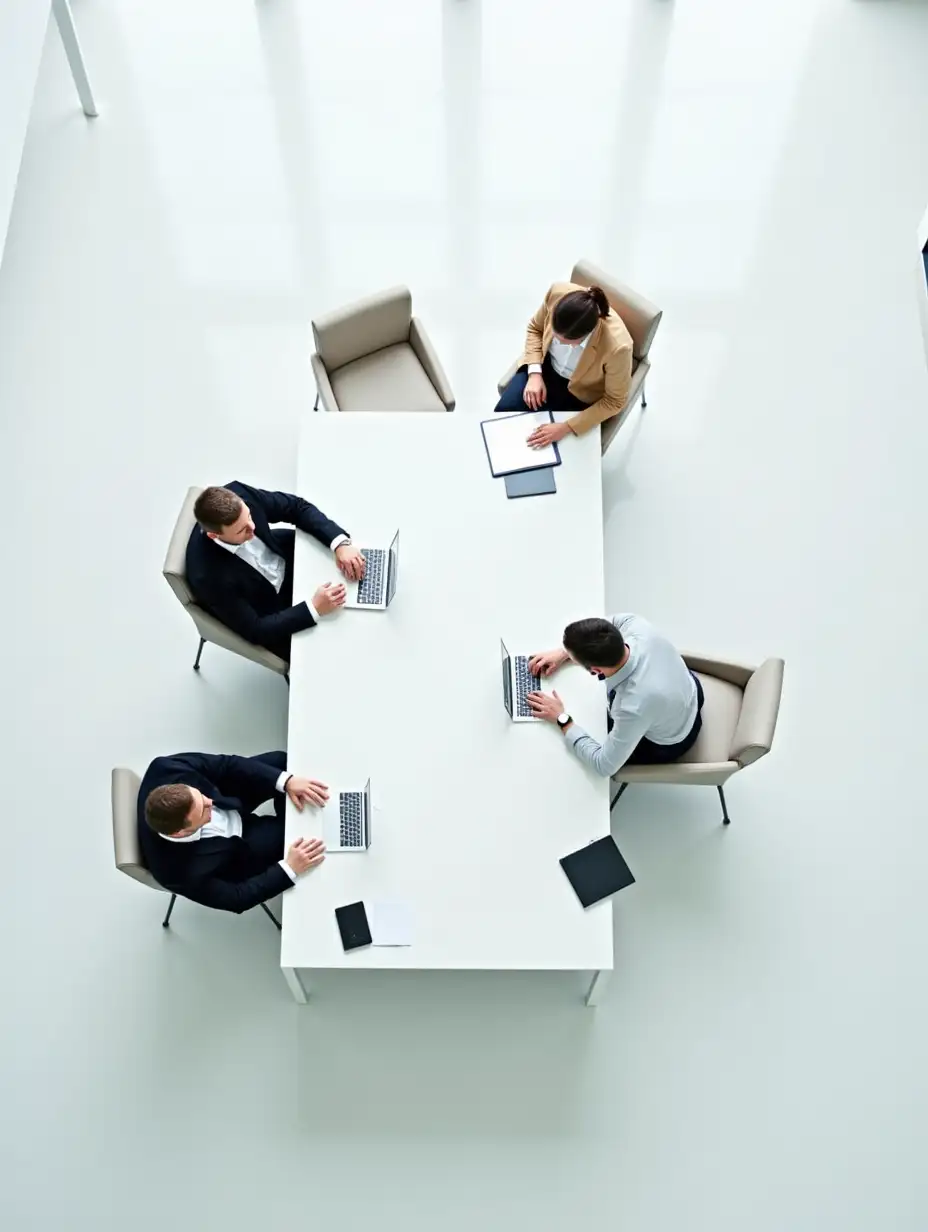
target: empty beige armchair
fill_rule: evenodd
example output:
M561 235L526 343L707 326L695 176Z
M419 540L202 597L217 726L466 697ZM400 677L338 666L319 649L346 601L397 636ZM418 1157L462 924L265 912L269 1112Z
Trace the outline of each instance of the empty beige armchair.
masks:
M325 411L452 411L456 403L444 370L420 320L412 316L411 293L406 287L395 287L332 312L312 322L316 350L310 359L318 391L314 410L321 404Z
M112 825L115 863L118 870L151 889L164 893L170 892L158 883L146 866L139 839L138 828L138 796L141 783L138 775L130 769L118 766L111 771ZM173 892L162 924L163 928L168 928L177 895ZM282 925L263 902L261 908L279 930Z
M621 412L601 424L601 449L604 453L639 398L644 409L647 405L645 394L645 380L650 369L649 352L662 316L662 311L643 296L621 283L592 263L584 259L577 262L570 275L570 282L582 286L598 285L603 289L613 310L621 317L632 339L633 347L632 375L627 401ZM500 380L498 387L500 394L515 374L522 362L520 357Z
M193 620L201 639L193 668L199 672L201 654L206 641L211 642L284 676L289 682L289 663L265 648L251 643L230 629L199 605L189 587L186 578L186 554L188 541L196 522L193 510L195 502L204 488L191 486L188 491L171 537L163 567L163 574L175 595Z
M702 683L704 694L701 731L693 748L678 761L663 765L625 765L612 780L621 784L612 801L613 806L629 784L649 783L716 786L720 797L724 825L730 824L723 786L730 777L767 754L772 746L780 704L785 660L772 657L756 668L684 653L683 658Z

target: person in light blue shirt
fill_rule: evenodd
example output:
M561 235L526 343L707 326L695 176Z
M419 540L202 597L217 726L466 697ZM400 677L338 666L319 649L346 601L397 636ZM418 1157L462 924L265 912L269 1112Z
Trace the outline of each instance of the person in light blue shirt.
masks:
M563 647L532 656L530 667L533 674L548 676L571 660L606 682L609 732L603 745L590 736L566 711L557 693L532 692L527 699L535 716L558 725L570 749L584 762L604 776L613 776L626 764L661 764L677 760L694 746L702 724L703 689L697 677L691 672L675 647L641 616L626 613L608 618L591 618L572 623L564 630Z

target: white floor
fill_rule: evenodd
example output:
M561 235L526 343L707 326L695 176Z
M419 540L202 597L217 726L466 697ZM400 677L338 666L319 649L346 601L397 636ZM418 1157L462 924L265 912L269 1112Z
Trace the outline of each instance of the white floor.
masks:
M580 6L525 0L74 0L102 116L90 124L80 115L58 39L49 37L0 283L0 447L5 462L3 1027L0 1176L9 1229L199 1229L297 1225L457 1230L591 1226L767 1232L919 1232L926 1227L926 1057L925 561L928 383L914 295L915 230L928 202L928 5L900 0L588 0ZM112 869L109 768L187 747L257 752L286 742L284 682L211 647L194 677L195 632L159 575L168 532L187 484L243 479L292 486L295 439L312 400L307 360L309 317L366 291L403 280L446 362L462 414L484 413L541 292L584 254L664 306L646 414L626 428L605 462L609 607L645 612L685 647L788 660L775 753L730 785L731 830L721 830L714 792L630 789L613 825L639 883L616 903L617 970L602 1008L584 1012L574 976L329 978L316 1005L298 1010L277 970L277 936L259 913L236 919L179 902L169 934L159 927L163 902Z

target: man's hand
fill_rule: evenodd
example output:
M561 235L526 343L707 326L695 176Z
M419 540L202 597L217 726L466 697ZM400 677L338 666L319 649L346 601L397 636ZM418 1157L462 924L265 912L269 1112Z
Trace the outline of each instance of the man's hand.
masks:
M335 557L339 568L345 577L351 581L360 581L364 575L366 561L361 551L352 544L342 544L335 551Z
M523 399L528 408L535 410L539 409L545 404L547 393L545 384L541 373L533 373L529 377L523 392Z
M544 652L537 653L529 658L529 669L532 675L545 676L552 674L567 662L569 658L567 651L562 648L557 648Z
M291 775L285 785L286 794L298 811L302 811L305 803L322 808L328 800L329 791L326 785L318 781L307 778Z
M346 599L346 590L343 583L325 583L317 589L312 598L313 607L320 616L324 616L343 606Z
M291 844L286 856L286 862L297 876L320 864L324 859L325 846L321 839L315 838L306 839L298 838Z
M564 713L565 707L556 691L550 695L540 692L532 692L527 695L527 700L534 717L550 722L555 722L560 714Z
M537 426L527 439L527 443L532 447L538 449L563 439L569 434L570 429L566 423L551 423Z

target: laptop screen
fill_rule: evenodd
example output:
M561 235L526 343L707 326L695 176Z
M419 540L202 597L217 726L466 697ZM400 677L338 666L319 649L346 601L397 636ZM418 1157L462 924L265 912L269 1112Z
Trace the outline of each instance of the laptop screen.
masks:
M363 821L362 832L362 838L365 848L370 847L371 837L371 817L370 794L370 779L368 779L363 792L362 799L363 803L362 810L362 817Z
M386 598L386 605L389 606L392 601L396 590L398 567L398 543L399 531L397 530L390 547L389 553Z
M501 639L503 689L504 703L507 711L511 719L513 714L512 703L511 680L511 665L509 653L504 643Z

